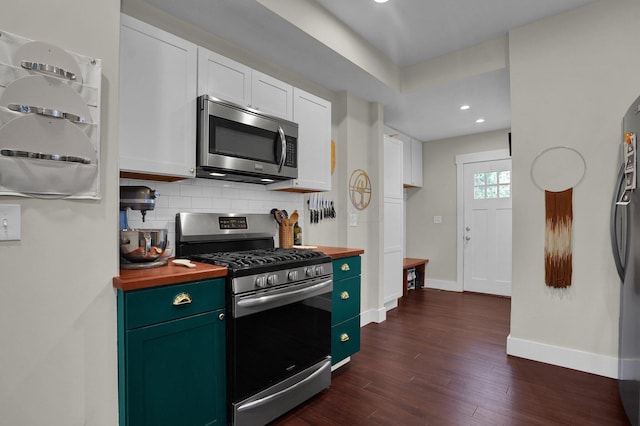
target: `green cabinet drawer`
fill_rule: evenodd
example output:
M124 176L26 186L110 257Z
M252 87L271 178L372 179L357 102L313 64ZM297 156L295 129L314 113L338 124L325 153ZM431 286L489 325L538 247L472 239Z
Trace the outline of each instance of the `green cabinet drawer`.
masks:
M334 282L334 285L332 295L332 325L338 324L348 319L359 315L360 311L361 288L360 287L360 276L350 278Z
M332 327L332 364L335 364L352 355L360 350L360 318L358 316Z
M130 330L138 327L185 317L203 312L215 310L224 307L225 297L225 290L224 279L213 279L183 284L131 291L124 294L124 306L126 314L126 328Z
M332 264L333 268L333 276L334 282L344 279L360 275L361 271L361 260L360 256L353 256L334 260Z

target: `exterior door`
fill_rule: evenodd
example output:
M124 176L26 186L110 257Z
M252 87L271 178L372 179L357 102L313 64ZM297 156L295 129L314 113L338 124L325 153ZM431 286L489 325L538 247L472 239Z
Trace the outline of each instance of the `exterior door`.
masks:
M477 162L464 164L463 179L464 227L463 234L463 290L507 296L511 296L512 256L512 228L511 159Z

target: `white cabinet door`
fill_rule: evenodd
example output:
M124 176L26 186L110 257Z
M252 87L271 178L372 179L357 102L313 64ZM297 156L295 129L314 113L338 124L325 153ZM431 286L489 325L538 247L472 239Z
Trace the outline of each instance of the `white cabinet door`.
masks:
M422 142L418 141L414 139L411 139L411 163L410 161L411 169L411 185L415 187L423 187L423 173Z
M258 110L266 114L286 119L291 121L293 117L293 89L291 85L207 49L198 47L198 95L207 94L214 97Z
M384 198L403 199L403 144L398 139L385 137L384 142Z
M121 171L180 177L195 177L196 129L196 97L197 45L123 14L121 18L119 136L119 163Z
M387 310L397 306L397 299L402 297L403 292L402 285L403 281L402 272L402 264L404 240L404 227L402 170L403 162L403 145L401 141L395 138L384 137L384 230L383 234L384 258L384 303Z
M404 135L400 135L398 138L403 142L403 185L406 187L422 187L423 183L422 172L422 143L414 139Z
M278 182L268 185L268 189L290 189L294 191L308 192L315 191L331 191L331 103L323 99L297 88L293 88L293 121L299 124L298 139L298 178L293 180Z
M251 107L269 115L280 117L289 120L293 120L293 90L292 86L263 73L255 70L252 71L251 100Z
M411 141L408 137L407 140L402 140L403 152L403 177L402 181L403 185L407 186L411 185L412 179L412 146Z
M402 200L393 200L385 199L384 206L384 297L383 301L387 308L392 308L397 305L397 301L403 294L403 254L402 250L403 246L403 207Z
M251 68L221 55L204 48L198 46L198 95L206 94L220 99L229 101L240 105L247 106L251 104L251 86L252 82L251 77L252 72Z

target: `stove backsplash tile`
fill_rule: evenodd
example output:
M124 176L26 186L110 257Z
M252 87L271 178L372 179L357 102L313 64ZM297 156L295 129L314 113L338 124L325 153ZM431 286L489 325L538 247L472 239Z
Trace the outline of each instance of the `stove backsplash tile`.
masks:
M252 213L261 213L268 214L272 208L286 209L289 213L296 209L300 215L299 222L304 223L304 194L266 190L266 186L253 184L230 182L206 179L192 179L175 182L164 182L128 179L120 179L120 186L133 186L142 185L157 190L158 196L155 202L155 210L147 212L144 224L138 211L128 210L128 223L131 228L164 228L168 229L169 248L173 249L175 245L175 216L177 212ZM274 243L278 246L278 235L276 234Z

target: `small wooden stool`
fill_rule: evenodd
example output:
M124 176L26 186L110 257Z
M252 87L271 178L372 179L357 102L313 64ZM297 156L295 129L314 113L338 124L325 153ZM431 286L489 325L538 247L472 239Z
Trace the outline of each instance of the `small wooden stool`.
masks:
M408 294L408 274L410 269L415 268L416 273L415 284L414 288L423 288L425 280L426 274L426 265L429 261L429 259L405 258L403 260L403 297Z

